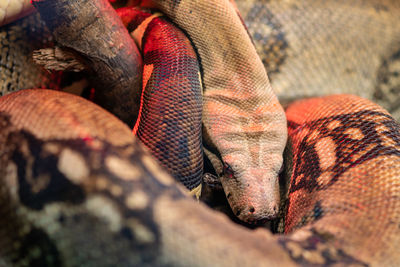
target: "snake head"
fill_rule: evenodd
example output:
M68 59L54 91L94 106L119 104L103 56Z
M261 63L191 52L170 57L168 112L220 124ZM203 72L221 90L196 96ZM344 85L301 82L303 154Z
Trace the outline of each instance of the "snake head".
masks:
M237 163L230 163L224 162L223 170L223 174L220 178L228 201L233 212L239 219L248 223L255 223L258 221L267 220L275 218L278 214L280 198L279 191L279 183L277 175L273 175L270 171L258 167L250 168L243 168L235 161Z

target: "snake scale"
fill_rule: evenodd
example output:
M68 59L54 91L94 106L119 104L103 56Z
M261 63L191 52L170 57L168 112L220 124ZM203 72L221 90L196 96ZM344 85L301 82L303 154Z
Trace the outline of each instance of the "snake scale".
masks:
M0 197L1 226L0 265L11 266L263 266L279 265L284 266L308 265L397 266L400 261L398 246L400 242L400 147L399 124L385 110L369 101L356 96L342 95L301 100L290 104L286 111L289 138L286 146L283 191L281 198L286 211L282 235L273 235L265 229L250 230L234 224L225 217L188 197L184 189L167 174L134 137L127 126L99 107L77 96L49 90L23 90L0 97L1 145L0 171L3 178ZM258 191L237 190L230 180L255 182L247 173L257 173L257 165L250 165L263 155L262 150L281 151L284 145L263 148L264 143L286 141L286 127L276 126L266 130L262 126L272 121L286 125L285 118L279 115L282 110L272 92L268 79L239 19L228 1L155 1L150 4L157 7L188 34L196 47L203 68L204 98L205 128L206 150L218 172L222 172L228 190L241 191L231 202L234 208L248 197L249 206L240 212L244 220L252 207L256 216L272 216L279 198L277 184L282 154L269 158L276 162L273 167L267 160L262 161L274 175L265 179L268 183ZM229 134L238 125L247 125L248 132L237 138ZM235 162L236 140L244 150L240 167ZM235 119L258 111L265 115L251 120ZM220 131L214 130L216 121L235 121L222 127ZM292 57L288 56L285 60L278 59L275 63L283 69ZM267 16L268 24L279 25L279 17ZM278 42L283 52L287 39L278 34ZM242 85L248 88L234 95L231 90ZM256 100L264 94L271 95L266 102ZM276 70L271 77L273 83L281 73ZM384 11L393 6L382 4L378 9ZM273 11L275 1L266 1ZM301 11L301 4L289 6ZM261 143L265 130L268 141ZM292 2L282 0L283 6ZM219 149L224 153L212 154ZM237 31L238 35L225 35ZM227 114L222 111L231 106Z

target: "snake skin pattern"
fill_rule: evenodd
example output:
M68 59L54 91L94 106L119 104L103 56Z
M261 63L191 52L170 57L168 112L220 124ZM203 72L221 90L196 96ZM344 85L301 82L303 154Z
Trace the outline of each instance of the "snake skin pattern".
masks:
M144 59L142 99L139 118L136 122L133 131L143 143L161 163L173 177L180 181L189 189L198 192L201 185L203 170L203 158L201 129L202 115L202 90L199 71L199 66L196 54L186 36L174 26L161 17L140 11L133 8L122 8L117 11L141 50Z
M250 231L232 223L223 216L188 198L174 182L142 148L125 125L95 105L70 94L45 90L23 90L0 98L0 118L3 130L0 141L2 156L0 163L4 181L1 185L2 240L1 259L3 265L22 266L80 266L84 265L109 266L213 266L268 266L272 265L293 266L298 264L319 266L333 264L359 266L395 266L400 260L397 250L400 240L399 216L400 212L400 160L399 125L386 111L366 100L353 96L337 96L309 100L293 104L287 111L290 139L293 155L290 181L285 229L286 235L273 236L265 229ZM309 162L319 175L308 171ZM339 143L344 152L335 149Z
M284 235L273 236L263 228L251 231L231 223L227 219L190 199L173 179L162 171L122 123L98 107L75 96L47 90L26 90L0 97L0 120L4 129L0 136L0 151L4 151L0 160L0 169L5 182L1 186L0 211L3 215L1 240L0 265L29 266L80 266L85 265L108 266L263 266L280 265L285 266L308 265L395 266L400 263L400 256L397 252L400 241L400 178L399 157L400 139L399 124L383 109L367 100L355 96L341 95L300 101L290 105L286 112L289 129L289 137L285 160L286 190L283 190ZM204 68L215 59L216 54L199 51L208 45L196 39L186 27L191 24L184 17L185 12L198 16L195 10L182 1L157 3L180 26L192 37ZM225 177L232 172L230 164L224 164ZM226 11L224 3L213 10ZM234 14L234 9L229 9L228 14Z
M397 26L400 22L400 3L395 0L310 1L304 0L277 1L273 0L235 0L238 6L265 66L273 88L282 103L286 103L292 100L307 97L343 93L355 94L377 102L388 110L400 122L399 98L400 48L400 30ZM2 81L9 79L11 70L19 75L13 79L13 85L17 79L20 86L14 88L10 85L8 89L2 84L1 95L24 88L42 87L43 82L37 80L43 70L30 62L30 54L35 48L30 47L32 38L37 38L37 27L41 24L28 17L26 22L22 20L13 23L18 27L5 26L0 28L1 46L9 49L2 49L0 77ZM43 88L56 88L52 85Z
M267 70L273 88L281 102L288 102L294 99L332 94L350 93L367 98L382 105L400 122L400 30L400 2L395 0L354 0L350 1L342 0L319 0L315 1L299 0L236 0L237 4L256 45L257 49Z
M386 265L393 265L400 260L394 244L399 244L400 240L399 216L400 212L399 192L400 178L400 152L399 125L385 110L370 102L351 95L337 95L324 98L300 101L289 106L286 112L288 120L291 152L292 172L288 189L287 215L285 221L285 233L291 232L303 226L312 224L312 229L328 234L346 253L359 256L365 262Z
M271 88L267 75L246 30L238 16L235 9L229 1L220 1L217 5L212 1L195 2L185 1L153 1L153 4L189 35L198 53L203 69L203 83L204 87L203 102L203 132L205 147L208 151L207 156L213 158L212 162L221 180L222 185L229 203L236 216L242 220L250 222L274 217L278 214L279 196L278 174L282 166L282 156L287 136L286 120L283 110Z

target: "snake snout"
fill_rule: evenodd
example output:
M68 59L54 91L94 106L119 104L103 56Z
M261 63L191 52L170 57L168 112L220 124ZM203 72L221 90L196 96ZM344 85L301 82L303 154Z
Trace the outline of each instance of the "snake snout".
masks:
M265 206L266 203L260 203L260 205L256 205L255 203L248 203L247 205L233 208L233 211L236 216L241 220L250 223L255 223L259 221L261 221L273 219L277 216L279 208L279 207L278 203L272 203L269 205Z
M268 220L275 218L278 215L280 198L279 191L278 179L267 174L257 171L255 172L249 172L249 176L241 176L233 178L221 178L222 183L229 203L234 214L241 220L247 222L254 222Z

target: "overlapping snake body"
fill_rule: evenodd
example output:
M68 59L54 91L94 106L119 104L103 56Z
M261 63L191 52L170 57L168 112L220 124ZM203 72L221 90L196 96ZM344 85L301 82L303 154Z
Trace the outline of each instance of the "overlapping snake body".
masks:
M254 221L275 217L278 212L279 201L278 174L282 165L282 155L287 136L286 119L282 108L273 92L269 82L267 74L245 29L233 5L228 1L221 1L216 5L211 1L198 2L182 1L178 3L171 1L152 1L155 7L159 9L188 34L195 45L203 67L203 83L204 87L203 102L203 133L206 155L210 157L214 167L220 176L221 182L228 200L233 211L243 221ZM201 21L201 25L198 29L198 21Z
M3 129L0 143L3 153L0 163L3 178L0 210L2 214L2 262L18 266L38 264L42 266L79 266L89 264L132 266L207 266L217 263L222 266L257 266L309 264L395 265L400 261L397 249L400 239L398 223L400 177L399 126L385 111L368 101L352 96L341 96L315 99L292 105L287 112L290 125L290 138L294 155L288 197L285 231L287 235L273 236L266 230L249 231L231 223L227 219L186 197L134 139L129 129L103 110L75 96L46 90L23 90L0 99L1 122ZM335 161L325 157L335 154L336 143L344 149L336 152ZM298 116L300 111L307 116Z
M287 166L288 185L284 227L285 235L272 236L267 230L250 231L233 224L218 214L186 197L169 176L165 174L133 138L130 131L113 117L94 105L74 96L50 91L27 90L0 98L0 118L3 128L0 137L1 152L0 169L4 182L0 186L0 211L5 219L0 220L0 224L5 231L1 233L1 264L21 266L31 265L76 266L86 265L153 266L244 266L346 265L396 266L400 261L397 251L400 240L399 216L400 212L399 126L386 111L366 100L346 95L307 100L293 104L286 112L289 124L289 150ZM162 5L173 14L193 10L187 2L182 6L166 1ZM224 97L225 104L235 98ZM186 23L185 19L177 17L176 21ZM202 47L203 58L209 57Z

